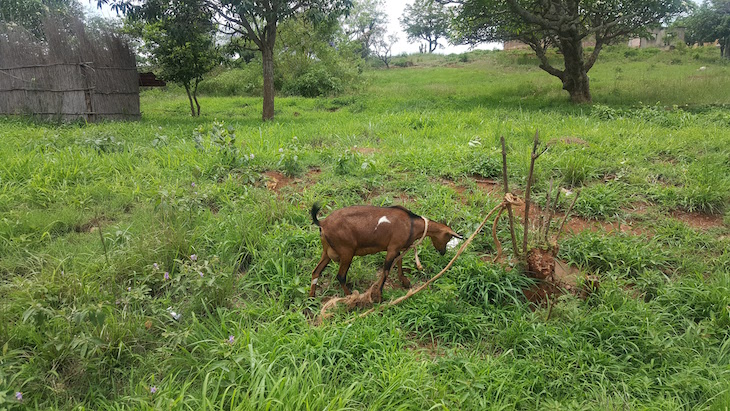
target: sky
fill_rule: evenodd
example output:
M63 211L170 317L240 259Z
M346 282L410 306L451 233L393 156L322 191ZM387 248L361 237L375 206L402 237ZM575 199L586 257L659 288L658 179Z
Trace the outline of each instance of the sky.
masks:
M393 47L392 52L393 55L398 55L405 52L409 54L418 53L419 43L407 43L405 34L402 30L399 20L406 5L411 4L414 0L385 0L383 5L388 16L388 33L397 33L399 40ZM434 52L442 54L461 53L470 50L468 46L463 45L453 46L444 41L439 43L445 47L440 47ZM96 0L92 4L81 1L87 5L87 12L99 14L106 18L115 18L117 14L110 10L108 6L105 6L100 10L96 8ZM476 49L488 49L501 48L501 45L497 43L485 43L477 46Z

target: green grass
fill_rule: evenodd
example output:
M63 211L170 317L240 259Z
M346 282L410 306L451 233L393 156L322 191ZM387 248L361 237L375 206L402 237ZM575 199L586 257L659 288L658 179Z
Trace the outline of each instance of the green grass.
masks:
M366 73L368 85L361 94L319 99L276 98L276 122L260 123L261 98L227 96L236 72L209 81L200 119L188 117L187 98L179 90L143 92L141 122L55 125L14 118L0 122L0 409L210 409L214 410L387 409L698 409L725 410L730 404L730 208L730 68L713 49L680 49L665 53L616 47L605 50L591 74L594 106L572 106L557 81L539 70L530 54L476 51L463 56L407 56L414 66ZM560 257L601 279L599 291L584 300L567 294L555 301L548 321L547 308L530 305L521 292L534 284L519 270L490 263L495 245L483 234L432 289L378 315L344 324L353 314L341 310L322 326L311 325L305 312L320 310L322 298L342 295L331 266L326 270L316 299L307 299L311 273L322 250L308 211L314 201L324 204L324 211L353 204L402 205L468 235L500 198L487 195L476 180L501 178L500 136L506 136L511 187L524 190L532 138L538 129L543 142L555 140L536 164L536 197L542 205L550 179L582 194L573 213L591 221L634 225L634 232L590 231L562 237ZM356 258L347 277L361 292L373 281L383 255ZM426 246L419 253L427 271L410 275L418 283L432 276L451 259ZM673 218L675 212L701 212L721 223L699 229ZM505 248L511 248L505 223L497 227ZM403 290L386 287L386 300L403 294Z

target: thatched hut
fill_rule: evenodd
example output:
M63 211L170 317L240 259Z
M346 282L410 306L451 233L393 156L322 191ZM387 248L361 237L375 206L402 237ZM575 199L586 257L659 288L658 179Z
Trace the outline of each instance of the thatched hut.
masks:
M0 115L30 115L43 119L70 121L81 119L90 122L109 119L135 120L140 118L139 91L139 82L135 58L129 47L118 35L102 32L88 33L81 21L63 22L49 18L44 24L44 38L40 39L22 28L7 25L0 27Z

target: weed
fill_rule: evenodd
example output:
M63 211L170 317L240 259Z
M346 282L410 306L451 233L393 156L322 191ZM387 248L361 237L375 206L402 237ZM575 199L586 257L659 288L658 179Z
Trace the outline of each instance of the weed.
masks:
M296 176L303 172L304 168L299 159L299 149L297 137L293 137L290 146L279 148L280 157L277 165L281 171L288 176Z
M118 140L113 134L103 132L91 137L87 137L84 141L85 145L94 149L99 153L113 153L120 152L124 150L124 143Z
M215 160L208 167L204 174L212 174L217 177L221 177L230 171L236 169L240 170L242 175L247 183L253 183L258 180L258 176L250 167L255 157L253 153L243 154L237 143L235 129L231 126L227 126L221 121L216 120L210 126L200 125L193 132L193 137L197 149L204 152L213 154L212 160ZM159 140L155 139L152 144Z

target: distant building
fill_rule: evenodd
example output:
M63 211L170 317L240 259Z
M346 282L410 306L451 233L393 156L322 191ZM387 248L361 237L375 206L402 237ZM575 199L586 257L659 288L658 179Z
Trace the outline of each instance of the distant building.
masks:
M673 28L659 28L650 30L650 38L633 38L628 41L628 46L634 48L652 48L650 47L669 49L679 42L684 43L685 39L685 27L675 27Z
M518 40L512 40L504 42L504 50L523 50L530 49L530 46ZM583 47L595 47L595 39L591 36L582 42Z
M651 30L648 38L640 38L638 37L629 39L628 46L632 48L648 48L652 47L668 49L673 47L677 43L684 43L685 39L685 33L686 29L683 27L674 27L672 28L659 28ZM530 49L530 46L518 40L512 40L504 42L504 50L519 50ZM595 47L595 39L591 37L583 41L583 47Z
M509 40L511 41L506 41L504 44L503 50L515 50L530 49L530 46L518 40Z

